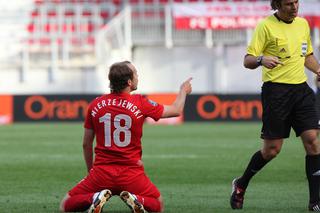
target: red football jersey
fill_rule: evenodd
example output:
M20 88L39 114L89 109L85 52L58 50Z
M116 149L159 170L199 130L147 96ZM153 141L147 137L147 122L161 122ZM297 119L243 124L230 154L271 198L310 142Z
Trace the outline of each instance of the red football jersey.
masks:
M97 98L90 103L85 121L84 128L93 129L96 137L95 156L94 165L101 165L113 163L130 165L135 164L141 159L142 152L141 143L143 124L146 117L150 117L157 121L160 119L164 108L163 106L147 99L141 95L133 95L125 93L117 94L111 93Z

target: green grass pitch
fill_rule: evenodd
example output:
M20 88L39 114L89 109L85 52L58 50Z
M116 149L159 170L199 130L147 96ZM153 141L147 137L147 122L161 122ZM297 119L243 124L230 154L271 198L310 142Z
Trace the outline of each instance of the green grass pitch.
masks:
M214 213L235 212L229 208L229 200L232 179L241 174L252 154L261 147L259 136L261 123L188 123L183 125L173 126L154 126L148 125L144 126L143 147L143 158L147 174L161 191L165 201L165 213ZM60 123L16 124L8 126L0 126L0 212L42 212L59 212L58 207L61 199L65 193L86 175L86 171L82 153L82 139L83 131L81 123L64 124ZM306 177L304 171L304 161L305 155L301 141L292 134L291 138L287 139L279 156L266 166L263 171L254 177L247 191L244 208L241 212L251 213L256 212L292 212L307 212L308 194ZM104 209L104 212L117 213L130 213L129 209L115 195Z

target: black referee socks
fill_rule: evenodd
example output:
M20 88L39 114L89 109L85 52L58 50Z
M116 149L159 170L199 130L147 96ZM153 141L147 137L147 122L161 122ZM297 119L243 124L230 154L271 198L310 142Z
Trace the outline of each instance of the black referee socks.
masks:
M319 195L320 187L320 154L318 155L307 155L306 158L306 167L305 165L307 180L308 178L309 187L310 203L315 203L319 201L320 201Z
M267 164L270 160L265 160L262 155L261 151L259 150L253 155L242 177L238 179L237 184L238 182L239 187L245 190L247 187L251 178Z

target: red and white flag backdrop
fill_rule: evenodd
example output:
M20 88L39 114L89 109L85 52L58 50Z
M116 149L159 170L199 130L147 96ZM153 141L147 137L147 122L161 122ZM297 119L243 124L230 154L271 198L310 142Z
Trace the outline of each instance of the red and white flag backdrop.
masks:
M260 20L275 12L271 9L269 1L264 1L262 2L223 2L201 3L177 3L173 4L173 16L176 29L235 29L254 28ZM300 1L299 16L305 17L308 21L311 27L320 27L320 2L314 2Z

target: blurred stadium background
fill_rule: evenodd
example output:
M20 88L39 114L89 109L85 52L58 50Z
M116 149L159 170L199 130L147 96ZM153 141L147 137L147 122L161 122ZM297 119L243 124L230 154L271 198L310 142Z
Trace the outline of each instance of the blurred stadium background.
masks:
M108 91L107 70L109 65L120 60L131 60L138 68L140 81L138 93L147 94L171 94L177 91L179 83L189 76L193 76L193 95L213 94L230 96L221 99L247 100L249 95L259 95L261 83L261 73L257 71L246 71L242 64L247 44L251 36L253 28L260 19L272 13L268 1L250 0L22 0L2 1L0 3L1 16L0 49L0 91L2 106L0 113L0 124L26 120L19 117L15 108L12 113L7 110L16 107L6 104L16 102L25 107L27 100L20 100L19 95L59 95L63 94L78 95L98 95ZM319 55L319 40L320 12L318 0L301 1L301 15L308 19L311 27L315 54ZM49 98L37 100L29 104L33 111L41 112L41 104ZM205 110L212 114L216 103L210 96L205 103L210 102L215 104L205 104ZM313 75L308 71L310 85L314 88ZM50 98L53 100L59 99L59 97ZM257 96L249 98L256 100ZM240 94L245 96L234 97Z
M193 94L188 97L184 115L178 119L164 120L167 124L194 121L203 121L195 124L190 122L173 128L169 126L146 126L144 140L146 168L151 177L163 193L167 204L167 212L177 213L198 212L229 212L228 202L230 190L230 182L235 174L239 174L248 159L242 158L258 148L259 124L252 122L212 122L217 121L259 121L261 117L261 106L259 96L261 84L261 74L259 70L247 71L242 64L247 44L258 21L272 12L268 0L9 0L0 0L0 124L15 124L0 127L0 172L0 190L0 212L57 212L59 201L68 189L84 176L85 172L81 151L82 124L78 122L72 123L59 123L66 121L82 121L89 102L97 96L108 91L107 70L112 63L121 60L131 60L137 66L139 74L139 92L165 105L174 100L179 84L189 76L193 77ZM276 162L267 168L264 176L255 178L261 185L248 193L248 212L299 212L303 212L307 197L303 169L303 152L298 143L290 143ZM319 57L320 0L300 0L300 15L306 17L310 24L315 56ZM126 212L121 204L115 204L113 212ZM314 76L308 71L310 85L315 89ZM273 175L280 172L279 178L273 180ZM274 196L275 189L279 194Z

